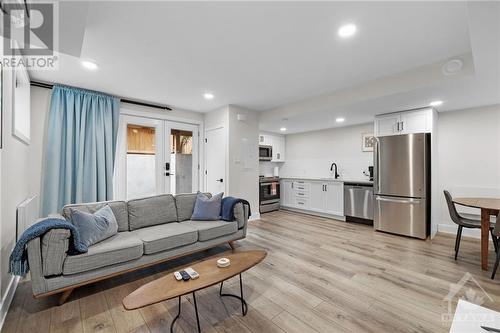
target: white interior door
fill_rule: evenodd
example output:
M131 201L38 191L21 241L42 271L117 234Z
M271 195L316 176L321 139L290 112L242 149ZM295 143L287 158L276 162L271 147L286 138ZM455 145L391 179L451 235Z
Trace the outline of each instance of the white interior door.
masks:
M115 170L115 189L114 195L115 199L126 200L166 193L189 193L199 191L199 137L197 125L174 122L144 117L122 115L120 119Z
M205 154L206 158L205 171L206 191L215 194L222 192L225 192L226 186L226 151L225 128L223 127L207 130L205 133Z

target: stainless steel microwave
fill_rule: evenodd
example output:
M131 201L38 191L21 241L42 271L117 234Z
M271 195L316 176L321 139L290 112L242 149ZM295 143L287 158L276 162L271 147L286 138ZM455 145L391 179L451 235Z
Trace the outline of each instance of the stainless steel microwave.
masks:
M264 145L259 145L259 160L262 161L271 161L272 159L272 146Z

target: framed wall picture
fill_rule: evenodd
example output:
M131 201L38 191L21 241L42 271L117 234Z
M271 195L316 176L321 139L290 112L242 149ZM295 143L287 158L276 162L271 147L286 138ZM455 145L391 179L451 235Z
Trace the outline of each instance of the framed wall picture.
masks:
M13 95L12 99L13 103L12 135L27 144L30 144L30 81L28 73L26 69L23 65L18 65L15 69L13 74Z
M372 133L362 133L362 151L365 152L373 152L374 150L375 141L374 134Z

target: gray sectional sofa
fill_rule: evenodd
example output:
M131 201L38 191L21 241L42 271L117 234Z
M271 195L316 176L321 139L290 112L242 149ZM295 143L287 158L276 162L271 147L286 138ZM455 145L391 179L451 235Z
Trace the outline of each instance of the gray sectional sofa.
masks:
M190 221L197 194L184 194L174 195L167 194L126 201L115 201L69 205L63 207L62 216L71 221L70 207L92 213L109 204L118 222L118 233L111 237L90 247L87 253L76 255L67 255L70 234L69 230L55 229L28 243L28 254L33 294L38 297L61 293L60 303L64 302L74 288L184 255L227 243L232 246L232 242L246 236L249 207L239 202L234 208L235 218L234 222L218 221Z

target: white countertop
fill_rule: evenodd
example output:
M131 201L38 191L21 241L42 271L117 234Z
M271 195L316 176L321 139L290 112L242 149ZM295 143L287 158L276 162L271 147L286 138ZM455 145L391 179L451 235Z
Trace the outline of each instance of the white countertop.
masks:
M350 179L338 178L338 179L323 177L312 177L308 176L304 177L292 176L285 176L279 178L282 179L302 180L323 181L328 181L345 182L343 183L349 182L356 183L369 184L373 184L373 181L372 181L365 179Z

